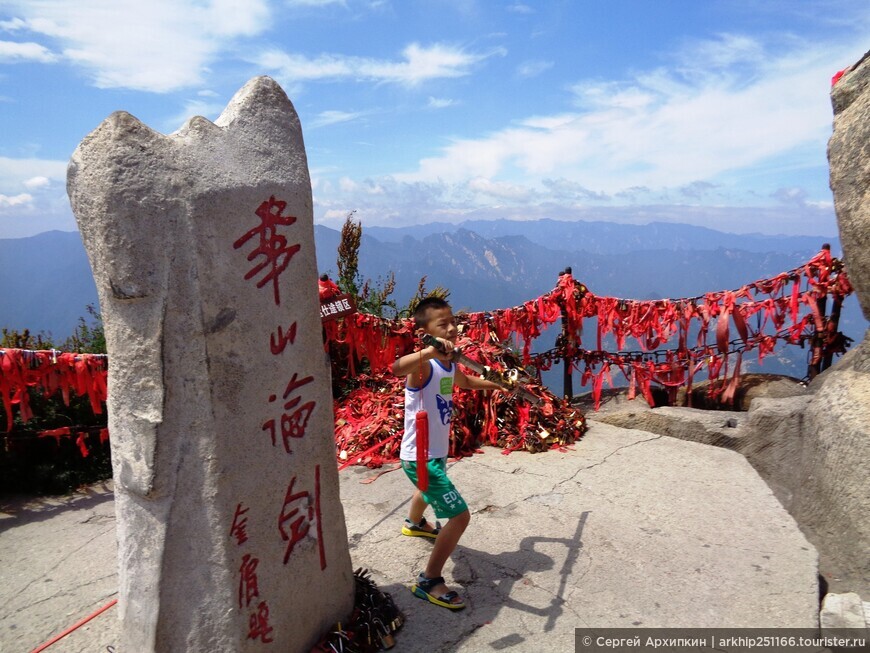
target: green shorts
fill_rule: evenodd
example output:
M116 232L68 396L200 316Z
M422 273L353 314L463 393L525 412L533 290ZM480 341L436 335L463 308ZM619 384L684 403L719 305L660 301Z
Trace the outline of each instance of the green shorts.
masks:
M427 491L422 494L426 503L432 506L436 517L448 519L460 514L468 509L466 503L446 474L446 465L447 461L446 457L442 458L429 460L427 465L429 477ZM405 473L415 486L417 485L417 463L402 460L401 464Z

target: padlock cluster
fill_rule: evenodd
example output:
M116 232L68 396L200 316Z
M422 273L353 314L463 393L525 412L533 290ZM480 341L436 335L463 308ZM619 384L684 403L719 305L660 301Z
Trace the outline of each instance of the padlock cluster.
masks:
M390 594L381 592L371 578L368 569L359 568L354 572L355 584L354 608L350 621L343 626L338 622L336 629L326 634L313 650L317 652L330 653L372 653L392 648L395 644L394 636L404 623L404 616L395 604Z

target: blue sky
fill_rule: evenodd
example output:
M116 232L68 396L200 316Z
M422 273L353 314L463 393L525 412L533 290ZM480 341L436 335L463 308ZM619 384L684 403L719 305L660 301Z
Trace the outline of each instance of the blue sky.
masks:
M0 0L0 237L22 237L53 229L76 229L65 193L65 165L79 141L113 111L124 109L159 131L171 134L193 114L215 119L235 92L251 77L267 73L283 85L300 115L310 165L317 223L338 226L352 209L365 225L399 225L484 218L689 222L728 231L828 235L836 233L825 150L831 130L830 77L870 49L870 5L864 0L531 1L427 0Z

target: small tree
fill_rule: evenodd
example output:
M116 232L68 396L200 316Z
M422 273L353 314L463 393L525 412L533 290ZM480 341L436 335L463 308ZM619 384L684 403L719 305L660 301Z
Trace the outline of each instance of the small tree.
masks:
M391 271L384 280L380 276L375 283L370 279L363 281L359 271L359 250L361 243L362 230L361 221L353 222L355 211L351 211L347 216L341 231L341 239L337 250L338 286L342 291L352 295L359 311L393 319L410 316L418 303L427 296L436 296L446 299L450 291L440 286L428 292L425 287L426 279L425 275L420 279L416 293L406 306L400 308L396 300L391 298L396 286L395 273ZM388 310L390 315L384 315Z
M437 286L432 291L427 291L425 286L427 278L425 274L420 280L415 295L411 298L407 307L399 312L402 317L410 317L413 313L421 300L430 296L438 297L446 300L451 292L441 286Z
M28 328L22 331L12 330L3 327L0 341L0 348L39 350L50 349L54 347L50 336L42 332L34 337Z
M355 297L359 297L359 290L360 280L358 266L359 266L358 255L361 242L362 229L361 222L354 223L353 218L355 211L351 211L347 216L341 230L341 238L338 248L338 257L337 261L338 275L337 285L342 291Z

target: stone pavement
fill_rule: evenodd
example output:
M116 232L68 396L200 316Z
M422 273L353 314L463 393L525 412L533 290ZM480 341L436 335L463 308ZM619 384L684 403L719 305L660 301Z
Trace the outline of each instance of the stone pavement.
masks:
M396 651L574 651L574 627L818 627L817 555L763 481L741 455L727 450L591 421L591 430L571 451L531 455L520 451L506 456L494 448L450 465L450 474L472 509L472 521L444 575L469 603L465 611L454 613L416 599L405 587L424 566L432 542L399 534L412 487L400 470L386 472L353 467L341 472L341 489L354 567L367 567L382 591L390 592L408 619L396 638ZM114 598L115 583L114 513L110 487L91 487L85 494L0 508L0 606L0 652L28 651ZM114 607L49 649L49 653L101 652L117 643Z

